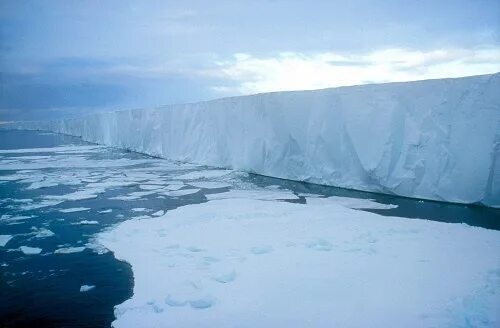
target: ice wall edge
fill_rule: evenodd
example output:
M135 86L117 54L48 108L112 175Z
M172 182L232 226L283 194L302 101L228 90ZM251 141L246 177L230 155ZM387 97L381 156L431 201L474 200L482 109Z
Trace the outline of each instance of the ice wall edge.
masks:
M19 122L5 127L43 130L78 136L84 140L170 159L242 170L275 177L409 197L460 203L471 203L500 208L500 73L490 75L397 83L366 85L309 91L279 92L227 98L197 103L166 106L158 108L119 111L94 114L82 118L53 121Z

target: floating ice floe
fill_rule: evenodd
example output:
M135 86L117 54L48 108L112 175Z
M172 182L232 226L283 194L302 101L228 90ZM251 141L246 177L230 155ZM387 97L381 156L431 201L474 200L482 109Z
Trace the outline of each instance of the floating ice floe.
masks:
M74 208L60 209L59 208L59 212L67 213L71 213L76 212L86 211L90 210L90 208L82 207L78 207Z
M42 250L41 248L25 246L21 246L19 249L26 255L33 255L40 254Z
M155 190L160 189L163 187L160 185L150 185L152 184L146 185L142 184L138 186L140 187L139 188L143 190Z
M97 198L98 196L99 191L95 190L80 190L68 194L62 195L50 195L44 196L44 198L49 200L64 201L70 201L81 200Z
M32 227L33 233L34 233L34 237L39 238L44 238L51 237L55 235L51 230L44 228L40 228Z
M133 196L127 195L129 196L117 196L109 198L110 200L114 200L129 201L140 199L140 197L138 196Z
M84 220L80 221L76 224L83 225L95 225L99 223L98 221L92 220Z
M153 216L160 216L164 215L165 211L164 210L160 210L151 214Z
M63 247L65 248L60 248L55 250L54 253L55 254L67 254L76 253L84 251L86 247Z
M162 188L167 190L174 191L178 190L184 187L185 185L184 183L180 182L176 183L170 183Z
M14 216L6 214L5 214L0 217L0 222L9 223L23 223L19 221L24 221L28 219L36 217L37 216L31 215L33 216L20 216L18 215Z
M194 187L206 189L214 189L231 187L231 184L225 182L211 181L201 181L197 182L191 182L188 184Z
M34 182L27 187L26 189L31 190L44 188L53 187L58 185L58 183L49 181L43 181L39 182Z
M0 235L0 247L3 247L7 245L7 243L14 237L11 235Z
M80 292L86 292L91 290L95 288L95 285L82 285L80 288Z
M115 257L131 264L134 276L134 296L116 307L114 327L154 326L159 323L164 326L177 326L180 321L184 326L228 327L374 327L461 326L465 321L471 326L499 326L497 307L500 290L499 264L497 257L483 254L497 254L500 247L500 232L467 226L423 220L389 217L349 208L330 201L304 204L236 198L185 206L169 211L164 216L145 220L128 220L98 235L99 242L115 253ZM363 304L363 315L359 315L359 304Z
M108 209L106 210L98 211L99 214L104 214L113 212L112 211L112 209Z
M143 212L148 211L148 209L144 208L132 208L131 211L136 212Z
M194 194L200 191L200 189L181 189L183 190L178 190L162 192L161 194L172 197L177 197L184 196L192 194Z
M227 175L232 173L234 171L230 170L203 170L201 171L196 171L183 174L176 177L176 179L185 180L211 179L215 178L219 178Z

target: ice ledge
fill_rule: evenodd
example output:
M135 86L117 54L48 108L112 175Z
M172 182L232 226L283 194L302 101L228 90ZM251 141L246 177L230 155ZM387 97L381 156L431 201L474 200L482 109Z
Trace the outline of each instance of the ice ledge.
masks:
M40 129L78 136L87 141L127 149L170 159L244 170L265 175L324 184L367 191L372 191L411 197L462 203L476 203L496 207L500 207L500 73L490 75L399 83L377 84L308 91L270 93L220 99L198 103L167 106L158 108L101 113L81 118L47 122L17 123L18 128Z

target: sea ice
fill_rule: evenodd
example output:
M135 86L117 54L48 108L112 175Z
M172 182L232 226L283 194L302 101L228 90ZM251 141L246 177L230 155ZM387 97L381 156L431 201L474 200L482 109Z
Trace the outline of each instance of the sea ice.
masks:
M33 232L35 237L38 238L44 238L51 237L55 235L51 230L45 228L41 228L37 229L36 227L32 227Z
M160 185L148 185L142 184L144 185L139 185L139 188L145 190L155 190L160 189L163 187Z
M6 246L6 244L14 237L11 235L0 235L0 247L2 247Z
M94 225L99 223L98 221L92 220L84 220L80 221L76 224L85 225Z
M114 252L115 257L131 264L134 276L134 293L132 298L117 306L114 327L160 326L171 327L177 326L230 327L444 327L462 326L465 321L471 326L500 325L497 308L500 285L500 264L497 257L483 254L497 254L500 247L500 232L456 224L450 224L424 220L387 217L342 206L333 201L304 204L236 198L180 207L167 212L164 216L142 220L128 220L98 235L99 243Z
M227 175L231 173L233 171L229 170L201 170L199 171L195 171L188 173L186 173L176 177L177 179L184 180L191 180L206 179L210 179L219 178Z
M72 208L60 209L59 212L67 213L71 213L76 212L86 211L90 210L90 208L82 207L78 207L76 208Z
M161 193L161 194L172 197L177 197L184 196L192 194L194 194L200 191L200 189L181 189L183 190L167 191Z
M165 211L161 210L158 211L153 213L152 216L160 216L164 215Z
M55 249L54 254L69 254L74 253L81 252L85 250L85 247L65 247L63 248Z
M231 184L225 182L211 181L200 181L198 182L190 182L189 185L190 185L197 188L212 189L224 188L231 187Z
M95 288L95 286L93 285L82 285L80 288L80 292L86 292L91 290Z
M21 246L19 249L26 255L33 255L40 254L42 250L41 248L25 246Z

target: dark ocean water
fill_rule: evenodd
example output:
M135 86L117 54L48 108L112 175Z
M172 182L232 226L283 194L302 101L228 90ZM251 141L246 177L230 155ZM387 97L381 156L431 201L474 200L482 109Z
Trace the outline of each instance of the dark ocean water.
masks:
M99 248L94 239L95 234L124 220L160 211L167 211L184 205L206 202L205 194L228 191L229 187L206 189L183 195L148 193L148 186L162 180L167 186L177 173L216 170L201 166L175 165L167 161L112 148L77 148L93 146L74 137L30 131L0 131L0 235L14 236L0 250L0 327L109 327L114 318L113 307L131 297L133 289L133 276L129 265L114 258L112 253ZM342 189L253 175L242 175L232 179L244 183L263 187L278 186L282 189L288 189L300 196L295 202L305 202L302 193L371 199L383 204L395 204L397 208L371 211L384 215L399 216L473 225L490 229L500 230L500 210L404 198ZM24 254L22 246L42 249L39 254ZM74 195L73 199L66 199L58 203L43 203L68 195ZM86 292L80 292L81 285L91 285L96 287ZM67 249L80 251L60 254L56 250ZM184 185L179 190L189 190L190 186ZM16 149L30 149L27 151L11 151ZM126 179L128 184L119 184ZM53 148L37 150L33 148ZM64 212L72 208L74 212ZM83 251L74 247L84 247Z

